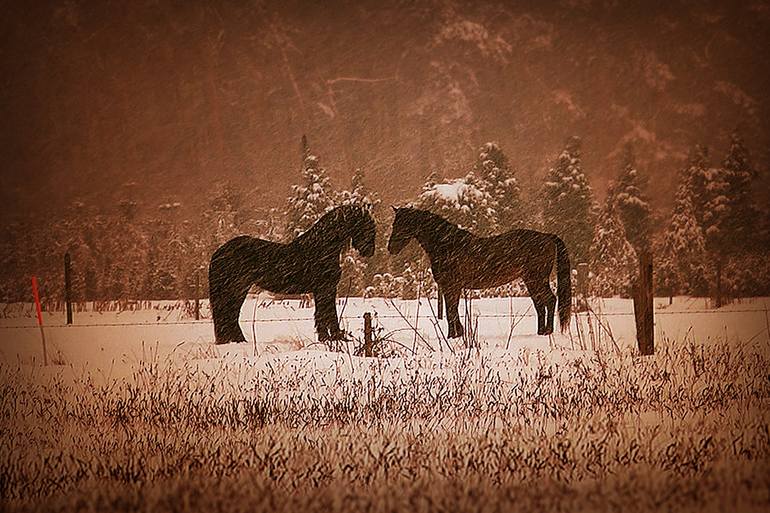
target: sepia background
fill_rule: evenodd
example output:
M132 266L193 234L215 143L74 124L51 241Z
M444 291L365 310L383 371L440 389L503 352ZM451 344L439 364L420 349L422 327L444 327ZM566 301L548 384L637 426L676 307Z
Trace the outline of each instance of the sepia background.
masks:
M0 509L14 511L414 511L600 510L767 511L770 503L770 172L770 52L770 2L570 0L554 2L370 1L0 1ZM539 336L528 290L520 282L466 294L460 303L465 334L450 340L436 310L437 291L426 256L415 243L394 258L384 250L393 217L389 204L428 209L481 236L523 227L554 233L566 242L573 270L573 317L553 336ZM252 289L238 318L247 343L215 344L208 298L208 263L215 249L240 233L287 243L337 205L367 206L377 224L377 252L367 260L351 249L342 253L337 309L347 341L317 342L312 297L286 297ZM655 297L642 309L637 276L651 254ZM71 265L70 315L65 304L65 253ZM655 323L642 345L636 317ZM38 283L43 312L36 314L30 277Z
M304 180L302 135L324 168L330 191L349 190L357 168L383 205L415 201L433 172L433 182L461 178L481 166L480 147L495 141L521 191L520 224L558 231L540 218L544 209L543 184L570 137L580 137L581 168L591 189L590 203L598 210L611 180L618 180L630 154L641 179L653 185L644 191L656 233L672 209L680 176L698 146L705 148L704 169L723 164L738 134L751 172L750 201L758 205L768 203L768 118L770 7L765 2L676 2L652 6L645 2L333 2L108 2L74 1L3 4L0 154L3 165L0 207L3 232L3 296L7 301L25 298L27 286L17 278L34 272L46 275L41 286L56 287L64 250L81 251L74 259L78 294L84 299L150 295L167 297L191 294L187 276L205 264L215 244L238 232L284 239L287 200ZM129 275L150 262L173 274L173 291L149 290ZM748 217L755 231L767 231L767 212L761 210ZM225 230L212 242L208 236L224 223ZM159 241L178 241L173 248Z

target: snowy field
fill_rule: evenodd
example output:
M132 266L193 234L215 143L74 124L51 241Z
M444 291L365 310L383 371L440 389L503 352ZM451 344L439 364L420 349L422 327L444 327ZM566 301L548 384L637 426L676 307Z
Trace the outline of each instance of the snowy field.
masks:
M770 298L753 298L714 311L702 298L656 299L656 355L637 357L631 300L594 300L590 312L574 315L568 332L536 337L536 322L529 298L479 299L460 305L465 324L474 327L469 351L462 340L445 340L446 322L435 318L428 302L351 298L337 305L352 340L337 353L314 341L312 308L300 308L297 301L274 302L264 296L251 296L241 310L241 324L249 343L214 346L211 320L194 321L176 302L159 302L139 311L75 312L75 325L64 326L64 313L44 313L49 366L42 366L41 340L31 304L0 306L0 406L4 418L0 446L0 490L11 510L128 510L361 511L494 511L514 509L746 510L763 511L770 503L770 341L768 337ZM362 340L363 312L372 312L380 359L354 356Z
M153 358L169 362L187 362L192 360L239 361L253 363L280 360L328 360L343 357L332 354L315 341L312 306L301 308L298 300L274 301L265 295L248 297L241 311L241 327L249 343L213 346L213 329L206 302L201 303L202 320L196 321L175 301L152 302L152 308L134 311L74 312L74 325L66 326L64 312L43 313L48 350L55 366L75 367L87 371L112 370L122 375L151 354ZM536 335L536 319L530 298L477 299L459 304L463 323L474 328L473 337L481 348L476 354L503 360L522 353L537 351L556 361L569 354L578 356L585 350L631 351L636 345L632 301L625 299L593 299L590 313L574 314L568 332L546 337ZM715 310L710 308L707 299L677 297L670 306L667 298L656 298L655 321L656 347L661 348L687 340L700 345L723 343L761 347L767 345L770 298L751 298ZM415 354L434 359L457 356L464 344L462 340L445 340L446 321L436 319L436 300L398 300L349 298L338 302L342 326L353 338L345 352L354 352L363 338L363 313L372 312L376 334L392 343L386 344L392 352L407 358ZM0 320L0 358L8 365L41 363L42 354L40 333L32 304L13 304L0 308L5 314Z

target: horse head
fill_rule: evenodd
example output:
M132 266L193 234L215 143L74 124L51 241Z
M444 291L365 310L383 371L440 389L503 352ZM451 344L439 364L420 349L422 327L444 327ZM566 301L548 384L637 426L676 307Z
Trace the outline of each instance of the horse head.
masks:
M413 215L414 209L410 208L402 208L392 207L395 213L395 217L393 222L391 235L388 242L388 249L389 253L394 255L399 253L407 245L409 241L417 235L418 224Z
M369 257L373 256L375 248L375 243L376 229L374 221L366 208L361 207L356 209L356 218L353 222L353 227L351 235L352 243L353 247L364 257Z

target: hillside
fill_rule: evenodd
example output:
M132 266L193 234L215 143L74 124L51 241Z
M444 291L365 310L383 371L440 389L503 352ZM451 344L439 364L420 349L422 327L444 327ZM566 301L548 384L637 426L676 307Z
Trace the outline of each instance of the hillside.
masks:
M338 187L348 183L355 167L364 167L372 187L389 203L416 196L426 175L434 168L447 177L460 175L484 140L499 140L526 185L537 183L569 134L583 137L585 170L601 196L608 177L618 173L620 151L626 142L634 142L641 168L654 178L656 205L668 205L675 173L696 141L711 145L713 160L722 160L729 132L738 126L745 135L757 168L767 169L770 134L767 124L770 56L763 50L770 39L770 5L762 3L679 2L651 9L646 3L573 1L557 5L513 7L502 1L470 6L459 2L336 2L333 7L298 1L212 4L141 1L129 2L56 1L27 4L7 2L0 25L3 79L0 83L0 150L3 168L0 202L2 215L53 214L76 199L108 210L127 196L149 213L161 202L179 201L191 217L203 207L211 183L226 180L247 192L247 205L280 205L299 176L299 138L305 133Z

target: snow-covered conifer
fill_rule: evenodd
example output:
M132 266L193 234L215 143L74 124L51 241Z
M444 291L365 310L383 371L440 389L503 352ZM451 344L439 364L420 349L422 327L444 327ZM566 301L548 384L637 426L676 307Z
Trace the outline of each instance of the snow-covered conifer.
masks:
M621 221L612 195L609 194L599 215L598 224L592 243L590 252L591 260L589 268L593 276L590 283L592 294L600 297L625 296L630 295L637 267L636 252L627 239L623 225Z
M292 194L288 199L288 204L286 213L287 223L286 235L289 239L293 239L308 229L325 213L334 207L334 196L326 172L315 155L309 154L305 159L302 172L302 183L292 186Z
M700 145L696 145L691 151L688 160L688 164L685 173L684 184L687 189L694 210L694 214L699 226L703 227L703 219L710 196L707 188L709 172L709 151L707 147Z
M726 227L729 233L725 241L729 247L727 249L730 254L736 254L751 248L756 236L753 226L757 226L758 210L753 203L752 188L756 173L752 167L748 152L739 133L736 131L731 134L731 143L726 157L722 165L725 171L725 179L727 183L726 195L731 205Z
M220 245L239 234L239 212L241 204L241 194L226 182L221 182L216 184L209 204L204 213L207 231L213 235L212 248ZM166 203L159 206L160 215L168 215L174 208L174 203Z
M376 192L370 190L364 182L364 172L359 168L357 168L352 178L351 185L351 190L343 190L340 195L340 199L339 203L342 205L355 205L365 207L372 213L381 202Z
M547 175L544 186L543 222L545 230L561 236L567 246L573 264L589 261L589 250L594 234L594 218L592 214L593 197L592 190L582 169L580 150L580 138L571 137Z
M623 169L614 192L614 201L617 214L623 225L625 230L626 237L637 252L649 248L651 225L651 210L647 196L645 192L646 185L635 164L635 159L631 149L627 147L624 153L623 163Z
M697 296L708 292L706 247L703 233L697 221L685 170L681 176L670 221L656 242L655 258L656 256L655 273L659 290L666 295L687 294Z
M475 168L476 175L479 177L482 188L491 196L491 206L496 212L497 216L496 223L500 231L505 231L525 225L529 216L524 210L521 200L521 191L517 180L509 164L508 159L496 142L487 142L480 148Z

